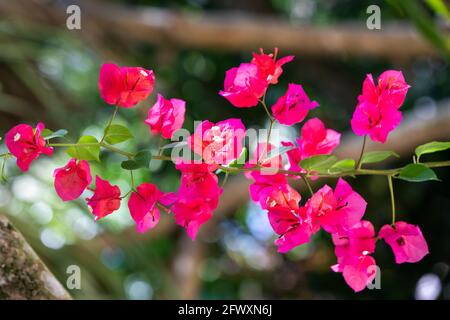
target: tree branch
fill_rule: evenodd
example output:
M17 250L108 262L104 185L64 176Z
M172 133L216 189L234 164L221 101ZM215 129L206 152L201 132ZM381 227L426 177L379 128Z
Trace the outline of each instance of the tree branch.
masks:
M5 216L0 215L0 299L15 299L52 300L69 300L72 298L61 284L48 269L29 245L20 233L16 230Z

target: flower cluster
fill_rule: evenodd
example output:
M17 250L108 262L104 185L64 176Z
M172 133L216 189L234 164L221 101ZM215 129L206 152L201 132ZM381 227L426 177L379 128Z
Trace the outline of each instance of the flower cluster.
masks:
M291 83L270 109L265 104L266 93L271 85L277 85L285 64L294 60L293 55L277 59L278 49L271 54L254 53L251 60L227 71L223 90L218 93L237 108L263 107L272 122L265 142L259 142L253 155L247 160L244 143L247 130L240 119L228 119L215 123L204 119L186 141L191 153L200 157L201 161L171 158L181 176L181 182L177 192L163 193L155 184L144 182L135 187L132 171L147 166L152 157L161 160L163 151L149 156L143 151L133 154L111 146L133 137L126 127L112 124L116 111L106 127L102 138L84 137L74 144L52 144L50 140L62 136L47 130L41 122L34 128L26 124L17 125L6 134L6 146L22 171L27 171L31 163L42 154L52 156L54 146L70 147L67 152L71 157L66 165L54 170L54 185L57 195L64 201L76 200L87 190L93 194L85 200L96 221L119 209L123 200L128 197L128 208L139 232L145 232L157 226L162 212L173 215L176 223L185 228L188 235L194 240L203 224L212 218L223 190L219 185L219 173L225 173L224 183L229 174L243 172L252 182L249 188L250 198L264 210L277 238L275 242L279 252L284 253L310 241L313 235L321 231L328 233L334 246L337 263L330 268L334 271L342 273L347 284L356 291L361 291L376 275L374 254L377 239L384 240L392 249L397 263L418 262L428 253L427 244L419 227L402 221L395 221L395 207L392 224L384 225L377 234L372 223L363 219L368 202L341 177L350 177L367 172L362 169L364 148L357 163L352 159L338 160L331 154L340 143L341 134L329 128L318 118L306 119L311 111L320 105L310 99L300 84ZM350 124L354 133L384 144L389 133L398 126L402 118L400 110L409 87L400 71L389 70L381 74L376 85L371 74L367 75ZM120 67L110 62L101 66L98 86L101 96L106 103L124 108L131 108L144 100L152 93L155 80L154 72L140 67ZM156 102L149 110L145 124L149 126L150 133L169 140L183 126L186 109L185 101L175 98L167 99L158 93ZM95 187L91 187L92 177L89 162L94 157L90 148L103 148L127 157L121 167L131 172L131 190L123 194L119 187L95 175ZM282 142L280 147L270 143L271 128L275 121L289 126L303 122L298 139ZM393 198L392 178L417 179L411 172L406 172L408 166L386 173ZM314 192L310 182L324 176L338 179L334 188L326 184ZM310 197L303 196L290 185L291 180L301 178L310 192ZM424 176L424 169L432 180L434 172L422 163L410 164L421 167L421 180ZM287 159L283 164L284 152Z

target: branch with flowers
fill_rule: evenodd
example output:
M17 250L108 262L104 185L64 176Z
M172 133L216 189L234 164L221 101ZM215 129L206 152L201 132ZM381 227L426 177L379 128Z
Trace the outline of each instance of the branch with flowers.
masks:
M244 142L250 131L239 118L228 119L215 123L206 120L201 122L185 140L166 144L155 154L147 150L132 152L115 146L134 138L128 128L114 123L115 116L122 109L132 108L152 93L155 80L153 71L138 67L120 67L110 62L102 65L98 82L101 97L107 103L115 107L100 139L93 136L81 136L76 143L53 142L66 137L67 130L50 131L41 122L34 128L27 124L20 124L6 132L5 143L9 152L0 155L2 179L6 179L5 163L14 157L18 166L24 173L41 154L51 156L56 148L65 148L70 160L65 166L54 170L54 185L56 193L64 201L72 201L79 198L86 189L93 193L86 201L96 221L117 211L125 198L138 232L145 232L157 226L162 211L173 216L177 224L185 228L188 235L194 240L201 226L212 218L229 175L241 173L253 181L249 188L251 199L260 205L278 237L275 242L279 252L284 253L309 241L312 235L323 230L331 235L338 263L331 267L333 271L342 273L347 284L355 291L362 291L376 276L375 260L372 256L377 240L384 240L392 249L397 263L418 262L428 253L428 247L419 227L396 219L394 182L398 179L414 182L438 180L433 168L450 167L450 161L422 162L423 155L450 149L450 142L434 141L417 147L411 164L397 168L387 169L366 168L368 164L375 164L397 155L391 151L365 152L367 138L383 144L402 119L401 108L409 88L401 71L389 70L382 73L376 82L369 73L364 81L351 122L354 134L363 137L359 159L339 159L332 153L340 143L340 133L329 128L318 118L305 119L311 111L320 105L315 101L311 101L301 85L292 83L274 105L269 108L265 99L268 88L277 84L285 64L293 60L293 55L278 59L276 48L274 54L254 53L251 61L230 69L226 73L223 90L218 93L237 108L248 108L260 106L268 116L269 126L261 140L257 135L256 151L249 157ZM363 219L367 204L363 197L353 189L346 179L363 175L384 176L391 195L392 223L381 228L377 235L371 222ZM181 99L167 99L158 94L156 103L150 108L145 122L152 134L176 141L175 137L182 128L187 104ZM163 193L155 184L146 181L136 186L133 171L148 167L151 160L172 161L181 174L178 192ZM124 192L100 176L95 176L95 187L91 187L92 179L89 161L100 161L100 150L124 156L121 167L130 172L131 189ZM279 147L271 143L274 123L289 126L303 122L300 137L292 141L283 141ZM303 198L288 182L293 179L301 179L310 193ZM321 178L338 178L334 189L326 185L315 191L311 181L319 182ZM218 175L224 175L220 185ZM172 148L171 156L164 154Z

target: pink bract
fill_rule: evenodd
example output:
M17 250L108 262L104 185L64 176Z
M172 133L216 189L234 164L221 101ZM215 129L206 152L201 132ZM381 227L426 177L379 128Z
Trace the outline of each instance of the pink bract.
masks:
M340 228L349 228L362 219L365 212L367 202L357 193L356 193L346 181L341 178L340 177L334 191L327 185L318 190L308 201L306 205L309 215L311 216L315 231L322 226L327 232L334 232Z
M265 54L261 47L260 53L253 53L253 58L251 61L251 63L257 66L259 71L269 84L277 84L279 76L281 75L283 71L282 66L287 63L292 61L294 58L294 56L287 56L276 60L278 52L278 48L274 48L274 53L269 54Z
M341 134L331 129L327 129L321 120L317 118L313 118L304 123L301 132L301 138L296 139L297 147L287 151L289 162L289 170L302 171L298 164L302 160L317 155L326 155L331 154L340 143ZM290 142L282 142L282 146L288 146L295 147L294 143Z
M419 227L402 221L397 221L394 226L390 225L384 225L379 232L379 238L384 240L389 245L390 245L394 253L396 263L400 264L405 262L414 263L420 261L423 257L429 253L428 247L425 239Z
M78 161L72 158L67 164L67 165L61 168L55 169L54 174L55 179L54 184L55 189L60 198L64 201L69 201L77 199L84 191L88 186L91 183L92 179L90 171L90 167L87 161L83 160Z
M172 207L173 212L177 223L185 228L189 236L194 240L201 225L207 221L212 217L212 213L217 207L220 196L223 190L219 187L217 176L211 172L211 166L205 163L200 163L178 162L176 168L182 172L181 179L181 183L178 192L178 198Z
M215 124L209 121L204 121L196 128L194 133L188 139L188 144L194 152L202 156L202 159L208 164L215 164L222 165L227 164L239 157L242 150L242 141L245 136L245 127L240 119L226 119Z
M256 65L247 63L243 63L238 67L232 68L226 72L224 84L224 90L219 92L220 94L236 107L246 108L249 107L253 107L257 105L260 99L266 91L268 84L264 76Z
M136 188L136 192L132 192L128 203L129 212L136 223L137 231L141 233L153 228L158 224L160 217L160 212L158 207L158 203L168 206L177 198L171 193L165 194L158 189L156 185L149 183L143 183ZM164 201L163 199L171 199L168 201Z
M375 233L372 224L368 221L361 221L349 228L343 228L338 232L333 234L333 242L335 245L335 252L338 259L338 264L332 266L332 270L336 272L342 272L346 283L356 292L362 291L376 276L376 264L375 259L369 255L375 251Z
M266 197L271 193L273 189L281 189L286 192L288 191L287 185L288 187L286 176L282 174L265 175L258 171L254 171L249 173L249 177L255 180L249 187L250 196L252 200L259 203L266 201Z
M86 199L88 205L91 209L96 221L112 213L120 208L121 196L121 192L118 186L112 185L107 181L102 179L98 176L96 176L96 188L92 197Z
M195 240L199 230L200 226L209 220L212 216L212 210L209 204L205 202L200 198L195 198L191 199L185 199L178 201L173 205L172 210L175 216L176 223L181 226L185 228L187 233L192 240Z
M275 232L281 236L275 240L275 244L276 244L280 253L285 253L294 248L305 243L309 242L313 231L309 222L306 218L303 208L301 208L298 212L282 209L277 209L269 211L268 216L269 216L269 220Z
M44 129L44 124L40 122L37 125L36 129L26 124L20 124L14 127L9 131L7 133L5 137L5 143L9 151L16 159L17 166L24 172L28 171L30 164L42 154L49 156L53 154L53 147L47 147L44 138L41 137L41 134Z
M112 63L106 63L101 66L98 86L101 97L106 103L126 108L131 108L141 101L147 98L153 90L155 78L153 71L138 67L120 67Z
M272 107L272 111L274 118L278 120L279 123L286 125L292 125L300 122L304 120L307 115L309 111L319 106L319 104L315 101L311 101L306 94L301 85L295 84L289 84L287 91L284 95L280 97L276 103Z
M358 98L358 104L353 115L351 122L353 131L358 135L369 135L372 140L385 143L388 134L398 126L402 119L402 113L398 110L404 102L409 86L405 81L401 71L390 70L382 73L378 79L378 85L375 85L372 75L368 74L363 84L363 92Z
M175 99L175 98L167 100L162 95L158 94L157 102L153 106L148 112L148 116L145 122L150 128L152 134L157 134L161 133L162 136L167 139L170 139L175 131L179 129L183 126L185 113L185 101L180 99Z

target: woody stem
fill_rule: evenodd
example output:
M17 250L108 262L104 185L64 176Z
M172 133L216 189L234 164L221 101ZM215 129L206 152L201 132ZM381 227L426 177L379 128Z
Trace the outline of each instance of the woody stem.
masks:
M314 176L328 178L336 178L363 175L377 175L395 177L399 174L403 167L388 169L383 170L377 169L356 169L338 173L314 173ZM52 143L47 145L57 147L85 147L100 146L112 152L123 155L131 159L136 155L134 154L112 146L104 142L100 143ZM249 171L264 171L268 170L268 172L272 170L271 168L266 168L258 166L246 168L232 168L224 166L219 167L223 172L235 173ZM430 168L450 167L450 160L446 161L432 162L421 162L421 164ZM291 170L280 169L276 171L278 173L301 177L304 176L305 178L309 177L309 173L306 174ZM151 159L165 161L173 161L171 157L162 155L154 155Z

